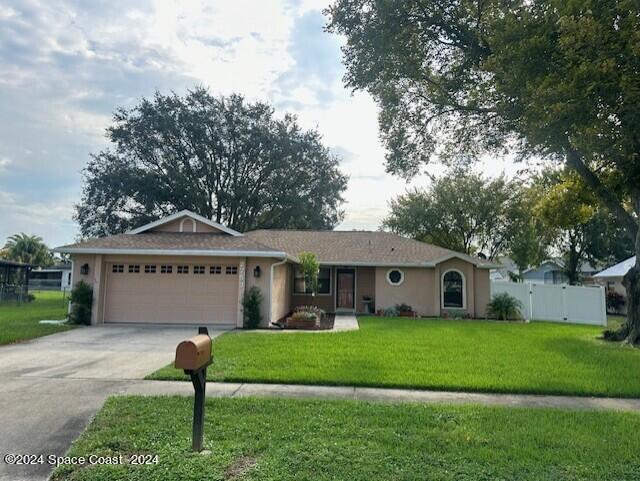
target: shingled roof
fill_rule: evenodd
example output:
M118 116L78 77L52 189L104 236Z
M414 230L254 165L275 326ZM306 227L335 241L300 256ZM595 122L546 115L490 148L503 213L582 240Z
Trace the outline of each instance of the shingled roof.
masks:
M296 257L302 252L313 252L317 256L320 263L327 264L395 265L432 265L451 258L458 258L482 267L492 267L494 265L483 260L433 245L402 237L393 233L378 231L315 231L293 230L258 230L245 233L246 237L277 250L281 250Z
M486 261L447 249L406 238L388 232L372 231L315 231L293 230L256 230L237 236L214 233L154 232L129 233L93 239L56 248L57 252L77 254L87 253L104 254L159 254L239 256L288 258L295 261L301 252L314 252L321 264L348 265L431 266L452 258L458 258L484 268L495 267Z
M78 243L55 248L57 252L78 253L105 253L103 254L137 251L144 253L164 253L168 251L179 253L210 254L219 252L224 253L238 253L237 255L252 253L277 256L282 256L284 253L259 243L245 236L235 236L210 233L144 232L137 234L122 234L92 239Z

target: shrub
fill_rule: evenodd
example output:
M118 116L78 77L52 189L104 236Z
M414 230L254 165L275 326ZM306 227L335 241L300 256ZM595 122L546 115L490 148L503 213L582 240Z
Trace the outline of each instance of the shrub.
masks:
M463 319L470 319L472 316L466 311L462 309L457 309L452 309L441 310L441 317L445 319L452 319L456 320Z
M296 311L291 315L290 319L295 321L302 320L317 321L318 319L317 315L309 311Z
M383 309L382 308L381 314L382 316L387 317L394 317L398 316L399 312L397 308L395 307L391 307Z
M256 286L252 286L245 295L242 302L245 324L248 329L256 329L262 320L261 307L263 300L263 296L260 289Z
M401 304L396 304L395 309L399 312L413 312L413 310L412 306L411 306L406 303L399 303Z
M522 319L521 309L523 308L523 304L519 300L507 293L500 293L493 296L493 297L487 306L487 316L500 320L506 320L513 319L518 320Z
M70 299L71 303L71 311L69 317L69 322L76 324L82 324L89 325L91 322L91 313L93 301L93 291L91 286L84 281L80 281L75 285L71 291Z
M621 294L617 292L613 291L608 291L606 300L607 308L608 312L615 313L620 313L625 305L626 301L625 297Z
M324 318L326 314L324 310L316 306L299 306L295 308L292 318L298 314L300 315L296 319L315 319L320 320Z

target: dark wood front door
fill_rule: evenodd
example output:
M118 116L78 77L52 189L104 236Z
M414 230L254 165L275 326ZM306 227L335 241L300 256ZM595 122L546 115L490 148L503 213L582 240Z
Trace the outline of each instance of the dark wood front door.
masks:
M354 309L355 271L352 269L337 269L337 309Z

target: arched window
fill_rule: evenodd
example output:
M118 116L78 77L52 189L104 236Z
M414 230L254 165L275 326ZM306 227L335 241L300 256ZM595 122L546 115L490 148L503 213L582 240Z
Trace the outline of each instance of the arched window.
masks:
M196 223L194 219L187 217L186 217L181 220L180 225L180 232L196 232ZM190 221L191 223L191 227L189 228L185 225L185 221Z
M465 280L463 275L460 271L454 270L448 270L442 277L442 308L465 308L466 301L465 284Z

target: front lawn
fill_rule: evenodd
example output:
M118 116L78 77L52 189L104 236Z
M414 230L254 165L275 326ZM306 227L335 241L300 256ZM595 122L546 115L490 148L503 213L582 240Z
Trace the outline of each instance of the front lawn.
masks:
M72 447L67 456L122 456L124 461L132 454L158 455L158 465L91 465L61 466L53 475L53 480L149 481L252 480L352 480L438 480L463 481L526 480L619 481L640 479L640 415L636 413L570 411L469 406L376 404L348 401L309 401L274 399L208 399L206 408L205 449L211 453L197 454L190 452L192 400L186 397L117 397L109 399L88 429Z
M68 302L62 291L39 291L34 293L36 299L29 303L18 304L14 302L0 304L0 345L26 340L70 329L72 326L47 325L39 324L39 320L57 320L66 318Z
M620 315L608 315L607 318L607 325L608 329L613 330L617 330L621 328L622 326L626 321L626 316Z
M529 324L486 321L468 321L359 317L360 331L336 333L256 333L230 332L216 339L213 346L214 364L209 368L208 379L218 381L373 386L468 391L640 397L640 350L600 341L601 327L556 324L539 322ZM151 375L152 379L186 379L182 373L168 366Z

